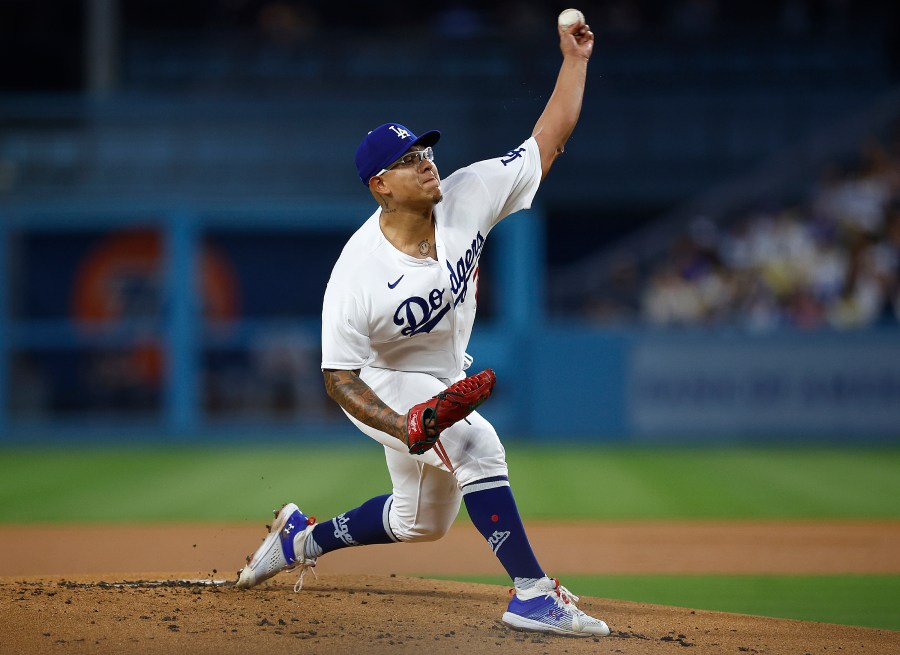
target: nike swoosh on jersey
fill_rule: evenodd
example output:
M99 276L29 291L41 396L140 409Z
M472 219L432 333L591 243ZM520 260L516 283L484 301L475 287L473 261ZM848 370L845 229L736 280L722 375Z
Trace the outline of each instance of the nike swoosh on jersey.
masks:
M405 275L406 274L402 275L393 283L387 282L389 289L393 289L398 285Z

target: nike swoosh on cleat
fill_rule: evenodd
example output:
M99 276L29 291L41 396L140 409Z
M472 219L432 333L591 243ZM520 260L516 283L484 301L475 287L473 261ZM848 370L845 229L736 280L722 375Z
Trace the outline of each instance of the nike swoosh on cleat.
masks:
M393 289L398 285L405 275L406 274L402 275L393 283L387 282L389 289Z

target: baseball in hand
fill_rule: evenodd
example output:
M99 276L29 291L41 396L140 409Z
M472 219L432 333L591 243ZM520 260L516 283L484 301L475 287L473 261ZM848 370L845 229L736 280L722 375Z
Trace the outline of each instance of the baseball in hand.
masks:
M559 14L558 21L559 27L564 30L568 30L570 26L576 23L585 23L585 18L581 11L571 8L570 9L566 9Z

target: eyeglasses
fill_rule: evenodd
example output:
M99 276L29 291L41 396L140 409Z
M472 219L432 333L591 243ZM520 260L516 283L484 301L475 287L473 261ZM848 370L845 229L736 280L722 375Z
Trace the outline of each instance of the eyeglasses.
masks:
M425 149L412 151L405 154L399 159L390 165L378 172L375 176L379 176L398 166L405 166L419 163L423 160L434 161L434 153L432 147L426 147Z

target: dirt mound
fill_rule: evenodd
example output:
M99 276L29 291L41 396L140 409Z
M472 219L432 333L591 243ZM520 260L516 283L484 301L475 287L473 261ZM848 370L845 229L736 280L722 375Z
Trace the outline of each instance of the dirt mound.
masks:
M843 655L900 652L900 632L746 616L582 597L579 607L608 621L613 632L610 637L579 639L510 631L499 622L507 600L507 588L400 576L324 575L319 580L307 578L302 592L292 592L293 579L285 573L252 590L241 590L212 578L190 579L190 575L151 575L0 578L0 641L3 653L154 653L239 654L268 652L389 654L410 653L436 655L464 653L621 653L625 654L688 653L699 655L718 653L822 654L839 652Z
M0 525L0 654L89 653L227 654L232 653L404 654L495 653L628 653L842 655L900 653L900 632L764 618L582 597L578 606L610 623L611 637L580 639L513 632L499 622L508 598L506 587L439 581L418 576L504 573L478 533L469 524L457 525L439 542L350 548L327 555L318 563L318 581L308 575L301 593L292 593L294 579L285 573L250 591L234 588L235 571L264 534L261 525L182 524L178 525ZM529 535L547 570L554 574L670 572L717 573L900 573L900 522L833 521L823 522L536 523L529 526ZM178 574L108 573L112 571L182 571ZM566 548L558 548L561 534Z

